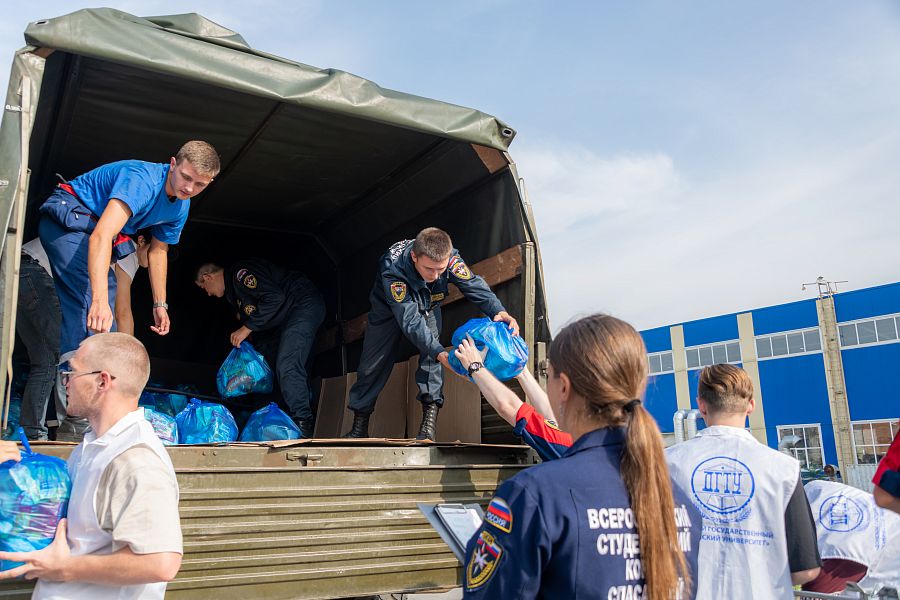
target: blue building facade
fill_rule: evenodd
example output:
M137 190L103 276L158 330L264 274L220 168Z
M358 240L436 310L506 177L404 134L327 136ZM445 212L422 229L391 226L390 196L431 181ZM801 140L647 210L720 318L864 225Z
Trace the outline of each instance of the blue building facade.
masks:
M797 435L802 441L792 450L805 468L815 470L839 462L843 444L845 461L857 465L874 465L886 451L900 424L900 388L895 384L900 370L900 282L886 285L800 301L656 328L641 332L647 347L650 372L645 404L664 433L673 433L673 415L677 410L696 408L697 379L703 366L727 362L744 368L755 382L757 407L749 422L749 428L757 438L775 449L786 435ZM847 425L841 416L841 405L849 409L850 436L836 436L835 430Z

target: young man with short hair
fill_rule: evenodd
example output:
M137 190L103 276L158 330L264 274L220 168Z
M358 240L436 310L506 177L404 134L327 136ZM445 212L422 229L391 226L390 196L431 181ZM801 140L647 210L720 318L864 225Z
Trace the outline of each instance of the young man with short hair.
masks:
M441 302L446 298L451 282L490 318L508 323L517 336L519 324L507 312L482 278L472 272L453 246L449 235L441 229L430 227L421 231L414 240L403 240L392 245L379 261L376 281L370 296L371 305L357 380L350 392L349 406L354 412L353 426L345 437L359 438L368 437L368 422L380 392L390 376L401 337L406 337L421 352L416 378L419 400L423 405L423 419L416 439L434 441L438 411L443 403L443 379L442 366L449 366L447 353L439 340L441 329Z
M85 338L69 362L71 369L63 373L71 413L88 419L92 428L67 460L72 487L67 518L60 522L54 541L43 550L21 553L0 552L0 560L25 563L0 573L0 580L22 576L39 580L32 597L39 600L163 599L166 582L174 578L180 567L183 550L178 508L178 485L170 458L137 402L148 379L151 365L143 344L125 333L107 333Z
M191 197L204 190L219 172L220 162L215 150L209 143L194 140L187 142L168 163L153 163L137 160L124 160L100 166L68 182L61 183L40 208L39 236L48 257L59 297L62 319L60 351L63 355L73 350L92 332L110 332L114 317L116 279L110 265L134 252L135 247L129 236L144 228L150 228L149 271L153 299L154 333L166 336L170 327L166 299L167 255L168 246L179 242L182 229L188 217Z
M745 428L747 417L755 408L752 383L746 372L730 364L717 364L701 370L698 386L697 405L707 425L695 438L675 445L666 450L670 473L674 481L692 492L693 500L703 517L696 598L722 598L751 600L755 598L793 598L792 586L810 581L818 575L821 564L817 546L815 526L800 477L799 463L796 459L761 444Z

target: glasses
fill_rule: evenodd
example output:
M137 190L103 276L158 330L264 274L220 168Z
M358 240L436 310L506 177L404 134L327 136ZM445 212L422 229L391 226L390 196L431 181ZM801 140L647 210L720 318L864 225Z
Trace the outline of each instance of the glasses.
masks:
M99 374L104 372L103 370L99 370L87 372L83 372L70 370L61 371L61 381L63 386L67 386L72 379L83 376ZM110 375L110 380L115 380L116 376Z

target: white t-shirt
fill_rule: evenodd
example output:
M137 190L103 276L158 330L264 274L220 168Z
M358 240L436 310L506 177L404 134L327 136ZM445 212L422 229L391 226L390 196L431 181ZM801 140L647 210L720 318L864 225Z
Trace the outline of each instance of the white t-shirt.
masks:
M52 276L52 272L47 254L41 243L40 238L35 238L22 246L22 252L33 258ZM133 281L136 273L139 267L137 252L133 253L118 261L116 263L129 277Z

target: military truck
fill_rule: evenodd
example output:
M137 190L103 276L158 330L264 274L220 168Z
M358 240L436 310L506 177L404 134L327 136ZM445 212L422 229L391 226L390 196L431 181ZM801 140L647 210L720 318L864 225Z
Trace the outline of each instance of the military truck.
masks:
M0 363L8 368L13 353L20 247L37 233L37 209L56 184L56 172L70 178L105 163L126 158L166 161L186 139L209 140L221 154L223 170L206 192L194 200L182 240L170 256L168 294L173 331L163 338L150 332L151 301L146 279L138 278L132 291L136 330L152 356L152 378L189 382L213 394L213 373L227 351L227 333L236 325L226 306L209 300L193 284L193 269L211 257L224 262L248 255L265 257L305 272L325 294L329 313L318 340L313 374L324 392L328 382L347 382L357 368L376 259L390 244L431 225L447 230L475 271L484 276L521 326L536 368L549 337L540 258L531 210L508 147L516 132L503 122L478 111L390 90L343 71L316 68L252 49L240 35L195 14L141 18L110 9L91 9L28 24L24 47L15 54L0 129L0 213L6 232L0 251ZM486 502L499 482L533 462L533 455L510 436L510 428L481 404L454 418L476 423L477 439L468 443L418 443L407 439L335 440L169 447L180 483L185 552L182 570L168 588L170 598L328 598L451 588L461 580L458 562L416 508L416 502ZM445 301L442 340L478 310L452 293ZM0 584L0 598L28 597L30 583ZM66 457L72 446L46 442L38 450ZM11 368L0 369L0 381L7 390ZM384 394L407 394L400 384ZM407 346L401 360L416 353ZM319 415L332 409L320 402Z

